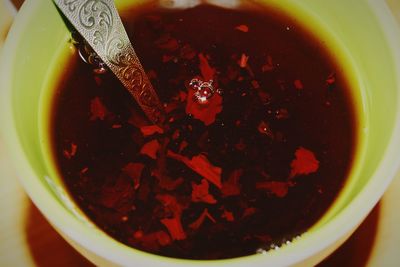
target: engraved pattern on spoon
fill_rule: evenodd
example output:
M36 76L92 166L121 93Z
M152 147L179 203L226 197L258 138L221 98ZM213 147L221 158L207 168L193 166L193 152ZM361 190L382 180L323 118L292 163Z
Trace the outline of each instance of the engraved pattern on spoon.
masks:
M125 30L113 0L54 0L57 6L98 55L118 78L135 99L150 120L155 124L162 125L165 120L165 114L162 105L143 68L134 50Z

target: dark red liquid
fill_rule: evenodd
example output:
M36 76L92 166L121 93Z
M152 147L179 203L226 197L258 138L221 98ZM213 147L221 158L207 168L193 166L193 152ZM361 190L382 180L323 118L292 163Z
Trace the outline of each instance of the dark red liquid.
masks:
M90 219L111 236L126 244L145 251L172 257L199 259L216 259L237 257L255 253L259 249L267 250L302 234L320 218L333 202L344 183L352 162L355 132L354 115L349 89L338 67L318 41L289 19L264 8L231 10L204 5L191 9L175 11L142 7L124 13L123 18L134 47L171 118L168 131L144 134L148 122L130 95L110 73L99 75L93 74L93 66L84 64L76 55L59 87L54 102L53 133L54 155L60 172L72 196ZM193 99L194 90L188 83L195 77L208 80L206 76L212 77L214 89L223 89L222 95L215 93L203 106ZM202 213L204 221L198 220Z

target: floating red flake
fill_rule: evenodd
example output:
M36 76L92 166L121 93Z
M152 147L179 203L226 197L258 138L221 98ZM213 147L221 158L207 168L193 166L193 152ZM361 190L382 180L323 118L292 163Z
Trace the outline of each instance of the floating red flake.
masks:
M160 145L158 141L157 140L153 140L149 142L145 144L144 144L140 151L140 153L148 156L153 159L156 159L157 157L157 153L160 147Z
M222 196L225 197L231 196L240 195L241 191L239 180L241 175L243 174L243 170L241 169L236 169L238 170L234 170L230 175L228 180L224 182L223 182L221 190Z
M97 119L104 120L106 115L108 114L108 111L102 102L99 97L95 97L95 98L91 100L90 107L91 115L90 120L92 120L92 121Z
M262 134L266 135L271 138L274 138L274 135L268 123L264 121L263 122L262 120L258 126L258 131Z
M280 198L285 197L288 192L288 189L291 184L287 182L273 181L268 181L264 182L260 182L256 183L256 188L259 189L266 190L271 193Z
M161 49L169 51L171 51L171 52L176 50L179 48L179 44L177 40L174 38L168 35L163 35L156 41L156 45Z
M147 248L151 248L155 250L159 250L159 246L165 246L170 245L172 241L170 236L164 231L159 231L151 233L145 235L142 230L137 230L139 231L134 232L133 237L135 239L143 246Z
M132 178L135 190L139 188L140 184L140 179L144 166L144 164L140 163L129 163L123 167L122 170L124 172L130 176Z
M336 81L336 77L335 73L331 73L326 80L326 83L329 85L333 85Z
M301 81L301 80L296 79L295 81L294 79L294 85L295 89L300 90L304 89L304 87Z
M140 127L140 130L144 137L150 136L157 133L159 134L163 134L163 129L156 125L146 125L148 126L144 126Z
M235 220L234 217L233 213L225 209L224 209L222 214L221 217L221 218L225 218L227 221L231 222Z
M177 140L180 136L180 130L176 129L173 134L172 137L173 140Z
M138 230L133 233L133 238L137 239L141 239L144 235L143 231L142 230Z
M207 180L219 188L222 188L221 178L222 168L214 166L208 161L207 157L202 154L195 156L191 160L181 155L169 150L167 154L170 158L180 161Z
M239 26L235 27L236 30L247 33L249 31L249 27L247 25L241 24L243 25L237 25Z
M268 55L266 61L266 62L262 67L262 72L268 72L273 70L274 69L273 60L272 62L272 57Z
M138 113L132 109L130 118L128 119L128 123L136 127L137 128L141 128L141 127L149 125L149 123L146 119L146 118L142 116Z
M186 235L183 229L181 222L181 215L184 208L177 200L174 196L166 194L158 194L160 195L156 195L156 199L160 201L163 205L165 209L166 209L173 214L173 218L165 218L161 220L161 222L168 230L173 240L181 240L186 239Z
M184 182L184 179L182 177L178 177L180 178L174 180L168 176L164 175L161 175L159 171L158 170L154 170L152 173L152 176L155 176L158 180L158 185L162 188L168 191L172 191L174 190L180 185Z
M85 168L81 169L80 174L82 175L86 173L89 169L88 167L83 167Z
M161 222L168 230L172 238L172 240L182 240L186 239L186 234L183 229L180 219L181 218L173 217L175 218L170 218L162 219Z
M200 184L192 183L192 191L191 198L193 202L202 202L210 204L214 204L218 201L209 193L209 185L206 179L202 179Z
M216 221L209 213L207 208L205 209L204 209L202 213L199 217L200 218L196 219L193 223L192 222L189 226L191 229L196 230L200 228L200 227L203 223L205 219L206 218L207 218L214 223L216 223Z
M216 69L211 67L206 56L201 53L198 55L199 61L199 68L202 76L204 80L208 81L210 80L214 80L214 77L216 73Z
M179 146L179 152L181 152L188 146L188 142L184 140L184 141L181 142Z
M219 94L215 94L209 99L207 103L203 104L199 103L196 99L195 95L195 90L189 90L188 93L186 109L186 113L193 115L193 117L201 121L207 126L211 124L215 121L216 115L222 111L222 98Z
M122 125L120 124L113 124L112 127L113 129L117 129L122 128Z
M68 159L70 159L76 155L77 149L78 146L74 143L72 143L70 144L70 148L68 151L67 149L63 150L63 155Z
M258 210L256 208L252 207L247 207L244 211L242 217L244 218L252 215L256 213L255 212Z
M242 53L239 63L239 66L242 68L246 68L248 63L249 57L250 56L245 55L247 54Z
M164 207L170 210L174 215L174 217L176 217L180 218L181 214L185 207L177 201L177 200L174 196L167 194L158 194L156 197L156 199L162 203Z
M260 84L257 82L259 81L253 80L252 79L251 83L254 89L259 89L260 88Z
M313 152L309 150L302 147L300 147L296 150L295 154L295 158L291 163L291 171L289 177L292 178L299 175L307 175L313 173L317 171L319 167L319 162L316 158Z

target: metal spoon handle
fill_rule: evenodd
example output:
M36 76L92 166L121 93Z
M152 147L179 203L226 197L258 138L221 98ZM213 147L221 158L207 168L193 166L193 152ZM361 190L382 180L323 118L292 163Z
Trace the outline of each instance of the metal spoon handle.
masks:
M162 125L165 119L165 114L162 105L145 72L134 50L123 25L113 0L53 0L60 10L98 55L107 65L118 78L135 99L150 120L155 124Z

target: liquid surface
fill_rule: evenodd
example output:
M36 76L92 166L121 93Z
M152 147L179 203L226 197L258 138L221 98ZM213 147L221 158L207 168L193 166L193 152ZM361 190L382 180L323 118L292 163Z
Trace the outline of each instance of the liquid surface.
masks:
M344 182L349 170L354 151L354 116L348 89L340 70L317 41L289 19L263 8L230 10L204 5L195 8L175 11L145 6L123 13L123 20L134 47L170 117L167 130L150 125L130 95L110 73L94 74L92 66L84 63L75 55L55 96L52 135L55 161L70 193L89 218L111 236L126 244L144 251L171 257L198 259L217 259L239 257L270 249L290 241L303 233L319 219L334 201Z

